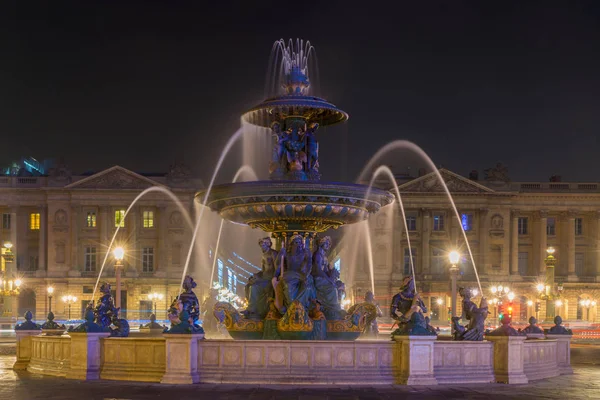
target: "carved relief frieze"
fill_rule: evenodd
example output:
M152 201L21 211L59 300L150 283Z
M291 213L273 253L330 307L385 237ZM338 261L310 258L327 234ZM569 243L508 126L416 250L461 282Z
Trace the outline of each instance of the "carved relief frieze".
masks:
M64 209L60 209L55 212L54 218L53 229L54 232L66 232L69 230L67 213Z

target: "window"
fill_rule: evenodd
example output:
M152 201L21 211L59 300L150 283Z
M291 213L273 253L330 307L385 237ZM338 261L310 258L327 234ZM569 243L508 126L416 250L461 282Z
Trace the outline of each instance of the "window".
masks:
M142 271L145 272L151 272L155 269L153 268L154 264L154 251L153 247L146 247L142 249Z
M92 286L83 286L83 294L93 294L94 287Z
M115 213L115 227L125 227L125 210L120 209L122 210L116 210Z
M548 236L552 236L556 235L556 223L555 218L547 218L547 222L546 231Z
M219 259L217 259L218 267L218 282L222 287L223 285L223 262Z
M444 215L434 215L433 218L433 231L444 231Z
M85 265L84 267L86 272L92 272L96 271L96 247L92 246L86 246L85 249Z
M96 226L96 212L92 211L88 211L86 217L86 227L91 228L95 228Z
M151 314L153 313L153 301L149 300L139 300L139 305L140 319L149 319Z
M407 214L406 218L406 222L408 231L416 231L417 229L417 225L416 216L408 216Z
M30 229L33 230L39 230L40 228L40 213L31 213L30 216Z
M528 252L519 252L518 255L518 269L519 273L522 277L527 275L528 267Z
M403 272L405 276L407 275L411 275L412 273L410 259L410 253L408 248L404 248L404 265ZM412 258L412 263L414 266L416 271L416 248L411 248Z
M432 249L431 266L431 273L434 274L443 274L444 272L444 253L442 250L438 249Z
M33 256L32 254L29 259L29 270L32 271L36 271L38 268L38 256Z
M583 234L583 219L581 218L575 218L574 223L575 235L579 236Z
M153 228L154 226L154 212L152 211L143 211L143 227L146 228Z
M464 231L471 231L473 227L473 214L463 214L465 213L461 214L461 224Z
M3 213L2 224L3 229L7 230L11 229L11 215L7 213L5 213L4 215Z
M575 256L575 272L577 276L583 276L585 275L584 266L584 253L576 253Z
M527 235L528 233L528 218L526 217L519 217L518 220L518 234L521 235Z

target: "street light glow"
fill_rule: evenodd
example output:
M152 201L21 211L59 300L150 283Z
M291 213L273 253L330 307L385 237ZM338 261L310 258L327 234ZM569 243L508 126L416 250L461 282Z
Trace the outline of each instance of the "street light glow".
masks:
M478 289L472 289L472 294L473 296L477 296L478 294Z
M458 263L460 259L460 255L458 251L457 251L454 250L449 253L449 259L451 263L452 264L454 265Z
M551 246L546 249L548 250L546 250L549 255L553 255L555 252L555 248Z
M492 286L491 288L491 292L494 294L496 294L497 290L496 286Z
M542 285L541 283L536 286L536 287L538 291L538 292L542 292L543 291L545 287L543 283Z
M513 301L515 297L515 294L513 292L509 292L507 296L510 301Z
M527 305L531 307L533 305L533 301L529 300L527 301Z
M54 290L54 289L52 286L48 286L47 289L48 294L51 295L53 294Z
M18 288L20 287L22 283L21 279L16 279L14 282L15 286Z
M438 305L442 305L443 304L443 300L442 298L438 298L436 301Z
M557 307L561 307L563 303L562 302L561 300L556 300L555 304Z
M114 258L118 261L122 261L124 257L125 252L123 247L119 246L113 250L113 252Z

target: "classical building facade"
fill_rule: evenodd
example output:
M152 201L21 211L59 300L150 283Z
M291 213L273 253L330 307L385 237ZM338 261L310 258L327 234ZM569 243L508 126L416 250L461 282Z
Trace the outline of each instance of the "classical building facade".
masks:
M193 230L186 218L189 213L194 220L194 195L203 183L192 177L184 165L174 165L167 174L142 175L118 166L90 175L74 176L63 166L59 166L43 176L0 176L0 212L2 219L0 243L12 242L15 261L9 264L2 258L2 269L6 278L20 277L23 283L18 297L3 297L0 306L0 315L6 318L21 316L25 310L33 310L37 319L42 319L49 308L48 285L53 287L52 310L60 319L68 317L69 307L61 298L68 295L77 297L77 301L70 308L71 318L80 318L83 309L90 300L109 245L118 227L115 243L123 246L126 252L122 277L122 306L129 319L145 318L155 305L162 319L171 300L179 293L179 285ZM109 254L100 281L108 281L115 290L114 258ZM141 197L125 217L126 209L142 191L151 187L169 189L179 201L179 205L159 189ZM162 294L162 299L155 304L147 296L151 293Z
M408 242L410 240L418 288L430 310L432 320L447 321L450 303L449 250L458 249L462 255L458 285L478 288L475 272L460 227L464 227L486 299L494 298L490 287L499 285L508 286L516 296L511 303L505 297L503 304L505 314L510 303L514 320L526 320L529 316L538 315L541 320L546 319L546 301L540 300L536 286L546 280L546 250L550 246L556 249L555 288L559 301L554 312L569 320L595 321L597 312L594 300L600 300L600 184L595 183L539 182L510 182L502 165L486 171L486 180L478 180L475 173L468 179L445 169L439 170L451 193L459 214L458 219L435 172L416 178L400 177L398 183L406 213L406 228L396 204L383 210L370 220L376 295L380 303L387 305L401 284L402 278L410 273ZM353 294L364 293L371 285L368 263L364 261L357 266L352 282ZM490 304L492 318L499 311L498 307ZM388 182L381 181L380 186L390 189Z

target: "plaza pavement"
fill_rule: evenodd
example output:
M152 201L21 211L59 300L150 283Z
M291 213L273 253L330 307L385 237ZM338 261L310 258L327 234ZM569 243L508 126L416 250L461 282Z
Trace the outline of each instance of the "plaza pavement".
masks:
M335 400L358 399L372 400L379 399L479 399L491 400L520 399L558 399L562 400L581 399L600 399L600 345L574 345L572 351L572 361L574 374L530 383L525 385L481 384L466 386L417 387L388 385L365 387L331 386L287 386L221 385L211 384L174 386L157 384L104 381L82 382L31 374L27 372L16 372L11 369L15 359L14 355L0 355L0 400L63 400L67 399L120 400L134 400L157 399L180 400L188 399L229 400L277 399L304 400L329 399Z

